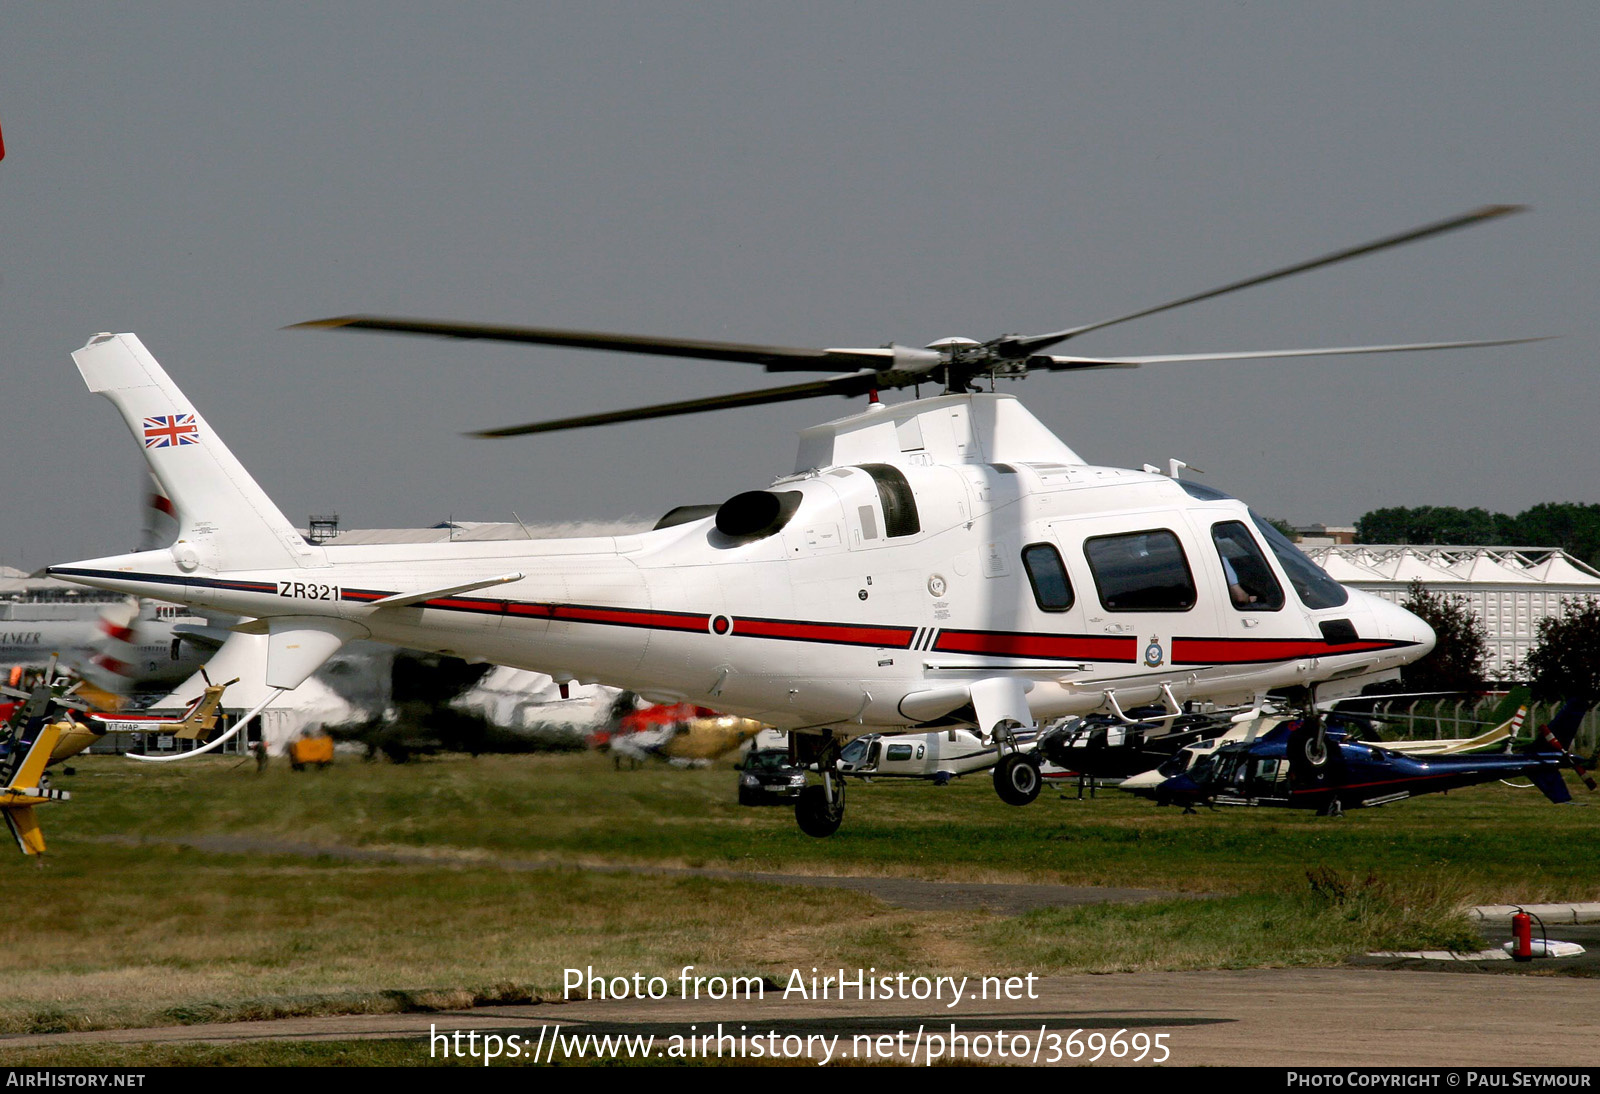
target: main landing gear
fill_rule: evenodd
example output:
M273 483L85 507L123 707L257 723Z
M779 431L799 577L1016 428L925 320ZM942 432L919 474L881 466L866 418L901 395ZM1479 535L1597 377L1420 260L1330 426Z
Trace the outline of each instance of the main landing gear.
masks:
M998 760L993 770L994 787L1002 801L1015 806L1026 806L1038 797L1042 784L1039 762L1035 755L1021 752L1016 741L1016 731L1033 724L1034 720L1027 704L1027 684L1015 677L999 677L977 681L970 686L970 693L980 732L987 732L998 751Z
M1004 754L993 769L993 780L996 792L1003 802L1016 806L1024 806L1035 800L1040 793L1042 778L1036 759L1031 755L1014 752Z
M840 741L830 732L821 735L790 733L790 761L801 767L816 766L822 777L822 785L809 785L802 792L795 805L796 821L802 832L812 837L823 838L833 835L841 826L845 808L844 778L836 770L841 748Z

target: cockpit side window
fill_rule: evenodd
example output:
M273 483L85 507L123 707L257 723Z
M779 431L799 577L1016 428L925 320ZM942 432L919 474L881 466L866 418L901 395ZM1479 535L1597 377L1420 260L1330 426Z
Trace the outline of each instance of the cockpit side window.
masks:
M1084 550L1103 606L1110 611L1187 611L1193 608L1197 599L1194 581L1181 544L1173 532L1159 529L1125 534L1094 537L1085 541Z
M1045 612L1061 612L1070 609L1074 603L1073 590L1062 559L1054 544L1038 543L1025 547L1022 552L1022 561L1038 607Z
M1249 516L1288 577L1297 596L1307 608L1314 610L1341 606L1349 600L1348 591L1301 552L1289 539L1251 510ZM1201 501L1236 500L1222 491L1187 480L1182 480L1177 484L1191 496Z
M1230 602L1238 611L1277 611L1284 606L1284 594L1260 548L1244 523L1238 520L1213 524L1212 537L1217 550L1228 588Z

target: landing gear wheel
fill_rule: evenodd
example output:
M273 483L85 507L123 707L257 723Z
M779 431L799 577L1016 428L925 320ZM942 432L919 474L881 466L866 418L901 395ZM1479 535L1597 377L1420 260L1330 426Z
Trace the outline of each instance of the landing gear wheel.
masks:
M1326 738L1320 734L1312 733L1304 739L1302 754L1305 762L1313 771L1320 771L1327 765L1329 755Z
M796 821L803 833L816 838L825 838L834 834L840 827L844 816L843 786L841 781L836 784L837 802L830 801L826 787L818 785L807 786L802 792L796 803L795 810Z
M1009 805L1024 806L1035 800L1040 792L1042 780L1038 766L1030 756L1015 753L1011 753L1002 757L995 767L993 773L994 786L999 797Z

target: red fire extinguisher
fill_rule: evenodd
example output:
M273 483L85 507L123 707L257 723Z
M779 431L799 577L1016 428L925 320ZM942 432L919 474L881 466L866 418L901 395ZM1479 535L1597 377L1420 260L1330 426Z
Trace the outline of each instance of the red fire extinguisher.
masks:
M1519 908L1511 920L1513 940L1512 958L1517 961L1532 961L1531 916Z

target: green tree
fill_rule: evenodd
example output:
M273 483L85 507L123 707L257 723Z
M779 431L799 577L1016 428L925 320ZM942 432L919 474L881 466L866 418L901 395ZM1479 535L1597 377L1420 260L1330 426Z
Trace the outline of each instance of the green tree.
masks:
M1489 545L1507 542L1502 536L1505 521L1509 519L1481 508L1464 509L1446 506L1425 506L1416 508L1399 507L1372 511L1363 515L1357 523L1357 539L1363 543L1391 543L1457 545Z
M1513 519L1513 538L1519 545L1559 547L1592 566L1600 560L1600 504L1542 503L1526 510Z
M1591 697L1600 696L1600 599L1586 597L1564 600L1561 613L1541 620L1538 627L1538 636L1523 666L1529 677L1534 696L1538 700L1556 700L1578 695Z
M1413 580L1401 605L1428 623L1436 634L1436 646L1429 655L1402 668L1402 681L1408 689L1422 691L1477 691L1484 687L1483 667L1486 656L1487 632L1473 615L1465 598L1454 595L1432 592L1420 581Z
M1357 520L1357 542L1365 544L1386 544L1411 542L1408 538L1411 528L1411 510L1403 507L1393 507L1366 512Z

